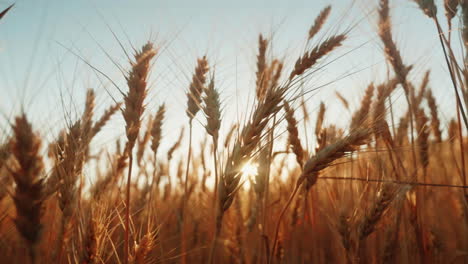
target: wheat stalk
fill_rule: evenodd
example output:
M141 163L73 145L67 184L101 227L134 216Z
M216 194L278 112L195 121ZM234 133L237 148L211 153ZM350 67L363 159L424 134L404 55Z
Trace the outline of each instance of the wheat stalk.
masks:
M221 124L221 105L219 93L215 88L214 81L214 75L213 75L208 86L205 90L205 95L203 98L204 103L203 110L206 116L207 122L205 126L206 132L212 137L213 145L213 157L215 177L214 197L213 202L214 206L213 209L215 213L216 211L217 191L219 179L218 172L218 165L217 156L219 135L219 131Z
M314 185L316 182L320 171L326 168L334 161L344 156L346 153L355 151L362 145L368 142L370 133L370 129L360 129L353 132L348 136L332 144L327 146L308 159L303 168L300 176L296 182L295 187L286 204L283 208L280 214L276 225L275 234L272 246L272 254L274 254L276 248L281 220L303 182L306 180L310 186Z
M120 109L121 105L121 103L116 103L116 104L108 108L101 117L98 121L96 121L92 129L91 136L94 137L98 132L102 130L102 129L105 125L116 112Z
M442 141L442 134L440 128L440 121L438 115L438 109L436 101L433 95L431 90L428 90L426 94L426 99L430 110L431 118L431 127L432 131L434 134L437 143L441 143Z
M459 6L459 1L457 0L444 0L445 17L446 15L449 31L448 29L449 33L450 34L452 27L452 19L456 16L457 12L458 4Z
M187 162L185 174L184 187L184 196L182 208L182 234L181 238L182 245L181 249L183 253L185 249L185 242L184 238L185 232L185 214L186 206L188 199L188 187L189 173L191 161L192 147L192 130L193 126L192 121L195 116L200 109L201 103L201 99L204 87L206 80L206 75L209 69L207 60L205 56L197 60L197 65L191 81L187 95L187 106L186 113L189 118L189 140L187 156ZM184 253L182 256L182 263L186 263L186 257Z
M310 41L321 29L325 23L329 15L331 10L331 6L329 5L322 9L321 11L314 21L314 23L310 28L308 34L308 41Z
M131 263L140 264L148 263L148 256L152 249L154 248L155 244L155 238L157 233L153 232L148 232L141 238L140 243L135 245L135 249L134 250L135 254L131 257Z
M147 145L150 140L153 120L151 114L148 118L147 122L146 129L142 136L137 139L137 150L136 154L137 166L141 166L143 160Z
M361 241L368 237L375 229L376 224L377 224L395 196L395 192L394 187L388 184L383 184L377 195L376 201L373 204L369 212L364 216L362 221L358 228L358 237L360 241Z
M343 33L339 35L331 36L320 44L312 49L311 51L307 52L298 59L295 64L294 70L290 74L289 78L291 81L294 77L302 75L305 71L309 69L317 63L323 57L331 52L336 48L342 45L342 42L347 38Z
M296 157L296 160L301 168L303 167L305 152L303 148L299 138L299 134L297 126L297 121L294 116L294 112L287 102L284 102L283 105L284 105L285 113L286 113L285 118L287 122L288 138L288 143Z
M236 193L239 187L239 183L241 178L240 172L245 163L251 159L255 149L259 144L263 130L269 122L271 117L275 115L281 108L280 102L284 99L285 94L289 87L285 86L274 89L266 90L265 99L259 102L253 112L251 120L244 126L240 135L240 139L235 143L231 154L228 158L223 174L221 175L218 190L218 204L216 220L215 233L213 240L211 253L215 251L215 242L221 231L224 213L228 210L232 203ZM212 253L209 262L210 264L214 257Z
M32 126L27 119L26 115L24 114L16 118L15 122L12 126L13 132L13 137L10 146L11 152L17 163L10 171L16 184L15 191L13 198L17 213L14 220L16 228L27 244L29 251L29 255L32 263L36 263L36 246L40 240L40 236L43 225L41 218L43 214L43 198L44 184L42 176L44 168L42 157L39 152L41 145L41 141L38 135L33 131Z
M201 97L203 92L203 88L206 81L206 73L209 71L208 62L205 56L197 60L197 65L191 81L187 95L187 108L186 113L191 121L195 117L196 113L200 110L201 101Z
M429 163L429 152L428 154L429 148L428 138L429 136L429 128L427 123L428 121L427 117L425 114L423 109L419 109L416 113L417 119L416 117L416 121L417 135L418 135L417 139L419 154L421 165L422 165L424 169L426 169Z
M266 86L265 84L269 81L266 77L266 73L268 69L268 66L266 60L266 53L268 46L269 41L266 39L260 34L259 36L258 43L259 47L258 50L257 61L256 84L256 94L257 100L262 100L265 94L266 90Z
M174 143L169 149L167 153L167 158L169 163L171 161L174 153L178 148L180 148L181 143L184 136L184 128L182 128L179 133L179 135L177 139Z
M151 134L151 148L154 154L154 156L156 156L158 151L162 136L162 126L166 111L165 104L163 104L159 107L155 117L152 122L150 134Z
M157 53L152 44L149 42L143 46L141 50L136 52L134 56L134 60L131 64L132 68L126 77L127 83L129 89L128 93L124 96L125 109L122 112L126 125L126 137L127 135L126 151L129 161L127 183L126 199L125 228L124 259L124 263L128 263L130 255L129 252L130 202L131 177L133 156L132 151L139 133L141 122L141 118L145 109L144 102L147 92L147 78L149 73L150 61Z

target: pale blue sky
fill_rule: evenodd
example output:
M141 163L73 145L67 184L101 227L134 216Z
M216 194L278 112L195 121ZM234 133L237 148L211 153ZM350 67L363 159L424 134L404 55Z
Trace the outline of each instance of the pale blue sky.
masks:
M94 88L98 95L98 112L112 104L111 94L121 100L116 88L89 67L83 59L106 74L125 90L124 78L112 60L128 70L128 65L125 55L111 31L115 33L127 51L131 51L131 44L139 48L149 38L162 48L150 79L151 91L147 101L149 112L155 112L158 104L166 101L169 121L164 125L167 137L175 136L174 130L187 122L184 111L186 103L185 92L197 57L206 54L211 63L216 65L217 81L225 104L226 120L232 120L237 112L243 114L252 101L245 100L254 92L255 57L257 50L257 39L259 32L269 36L274 32L274 54L292 64L303 49L308 29L320 10L328 4L332 4L332 14L320 38L352 28L345 45L331 58L339 58L317 74L304 86L307 90L334 80L341 79L321 89L308 101L311 113L314 118L320 100L325 100L329 109L328 123L347 121L351 114L343 109L334 95L336 90L345 95L353 107L357 107L364 90L370 81L382 80L386 67L380 42L376 34L376 1L367 0L273 1L214 1L101 0L97 1L32 0L0 1L0 10L15 2L14 8L0 23L0 113L8 118L24 107L44 135L52 136L57 125L63 127L66 122L64 111L73 116L81 111L86 87ZM431 68L433 88L445 116L450 116L453 111L453 95L434 26L421 12L411 0L391 0L395 37L407 64L416 63L413 79L418 83L424 71ZM107 135L120 135L125 132L121 122L117 121L107 128ZM401 91L395 94L396 103L403 102ZM438 12L443 17L443 9ZM231 125L224 123L226 129ZM199 121L204 122L200 114ZM115 136L107 137L111 141Z

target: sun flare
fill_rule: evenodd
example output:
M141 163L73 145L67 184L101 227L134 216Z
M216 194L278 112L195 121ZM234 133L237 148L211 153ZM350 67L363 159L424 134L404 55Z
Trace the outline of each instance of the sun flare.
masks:
M243 166L242 171L243 176L248 177L253 177L257 175L258 171L258 165L254 163L247 163Z

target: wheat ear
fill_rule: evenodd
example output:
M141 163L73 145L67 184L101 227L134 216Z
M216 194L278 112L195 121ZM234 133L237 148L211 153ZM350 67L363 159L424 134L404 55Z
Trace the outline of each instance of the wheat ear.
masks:
M286 122L287 120L288 139L288 143L296 157L296 159L298 163L301 168L303 167L305 152L302 146L301 142L299 138L299 134L297 125L297 121L294 116L294 111L289 105L287 102L284 102L285 116Z
M266 73L268 69L268 67L266 61L266 54L268 46L268 40L266 39L260 34L259 36L258 43L259 47L258 50L257 61L256 84L256 94L257 100L262 100L265 94L266 90L266 86L265 84L269 81L267 80L266 79Z
M329 5L322 10L321 11L314 21L314 23L310 28L308 34L308 41L309 41L318 33L325 23L329 15L331 10L331 6Z
M213 196L214 212L216 213L217 190L218 186L219 179L218 172L218 165L217 156L219 136L219 131L221 124L221 105L219 93L215 88L214 81L214 75L213 75L208 86L205 90L205 95L203 98L204 104L202 107L207 119L207 123L205 126L207 133L212 137L213 145L213 157L215 177L214 198Z
M16 185L15 191L13 198L17 213L14 221L17 229L20 234L25 240L28 247L31 263L35 263L36 259L36 246L39 241L42 228L41 218L43 214L43 193L44 187L42 175L44 168L42 157L39 153L41 145L41 141L38 135L34 133L31 125L24 114L16 118L12 128L14 133L10 148L13 156L17 162L17 166L10 170Z
M296 76L302 75L305 71L309 69L319 61L323 57L331 52L336 48L342 45L342 43L346 38L346 36L342 34L334 36L327 39L319 45L314 48L309 52L307 52L296 61L294 69L290 74L289 79L292 80Z
M431 127L432 131L434 134L437 143L441 143L442 141L442 133L440 129L440 120L438 116L438 109L436 101L433 95L431 90L428 90L426 94L426 99L430 110L431 118Z

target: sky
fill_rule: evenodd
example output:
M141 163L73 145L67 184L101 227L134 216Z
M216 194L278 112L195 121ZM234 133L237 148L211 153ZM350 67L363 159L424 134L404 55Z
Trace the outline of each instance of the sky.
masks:
M309 110L314 120L321 100L327 104L327 122L345 125L353 113L343 108L335 95L335 91L342 93L349 101L352 110L357 108L366 87L371 81L379 82L384 80L388 69L375 25L377 1L357 0L233 1L205 0L201 1L161 0L77 0L73 1L53 0L22 0L12 1L0 0L0 10L15 2L15 6L0 23L0 122L3 126L24 108L40 132L51 140L57 133L57 127L63 127L81 113L87 88L94 88L98 96L97 109L99 113L112 104L114 99L119 101L123 98L107 78L112 80L121 90L126 91L124 75L120 70L129 70L126 52L131 56L133 47L138 48L150 39L160 49L149 80L150 90L147 100L147 114L155 113L158 105L165 103L168 109L163 135L169 139L163 148L172 144L181 126L187 124L185 95L197 58L206 55L216 74L217 86L221 93L224 109L222 130L226 131L235 120L242 117L252 105L255 79L255 60L259 32L272 39L272 54L285 60L287 66L291 66L304 49L308 29L319 12L329 3L332 7L332 14L322 32L313 43L335 34L349 31L347 40L343 46L322 63L322 67L302 87L307 91L322 87L306 95ZM406 63L415 65L411 78L418 85L426 69L431 69L431 85L442 112L442 120L446 121L453 116L454 102L453 91L433 23L422 14L412 0L392 0L391 5L395 39ZM116 117L113 123L106 128L100 145L108 144L125 133L121 117ZM403 91L397 91L393 97L397 106L396 110L404 111ZM199 114L196 120L196 131L202 131L203 117ZM439 10L439 16L443 20L443 10Z

